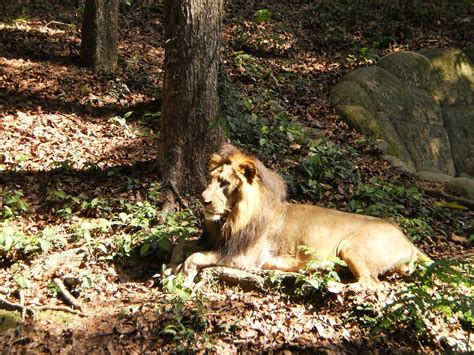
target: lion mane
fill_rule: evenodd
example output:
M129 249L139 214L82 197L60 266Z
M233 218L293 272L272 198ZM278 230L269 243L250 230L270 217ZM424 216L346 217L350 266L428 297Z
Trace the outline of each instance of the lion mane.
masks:
M278 174L268 168L257 158L243 152L230 144L226 144L216 153L211 156L209 164L210 182L201 197L204 214L204 233L198 241L185 241L175 247L168 268L169 272L183 271L189 284L202 268L215 265L246 269L273 269L285 271L298 271L304 268L309 258L315 257L302 249L311 250L321 260L337 257L343 260L359 282L366 284L377 283L379 275L391 270L407 272L417 259L429 260L403 233L396 225L382 219L304 204L287 203L286 183ZM193 252L188 258L184 257L189 250Z
M280 176L266 167L263 163L254 156L245 156L234 146L227 144L220 149L218 154L211 157L209 169L213 170L221 165L246 162L250 157L256 168L256 174L252 182L259 190L259 200L255 200L255 194L247 194L240 190L236 205L223 220L216 222L205 220L204 225L203 241L211 249L218 250L220 262L226 264L235 257L244 253L260 241L257 236L266 235L271 221L272 211L276 203L284 203L287 197L286 184Z

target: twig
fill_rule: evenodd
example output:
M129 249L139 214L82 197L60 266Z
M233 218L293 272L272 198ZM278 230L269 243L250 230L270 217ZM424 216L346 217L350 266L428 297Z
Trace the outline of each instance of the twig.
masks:
M40 306L34 307L34 310L37 311L43 311L47 310L56 311L61 311L70 313L81 316L82 317L88 317L88 315L86 313L72 309L72 308L65 306L61 306L43 305L45 306Z
M18 290L18 291L20 302L20 304L22 308L21 312L21 316L22 320L25 320L26 316L26 310L27 310L25 306L25 302L24 291L21 289Z
M10 311L18 311L22 314L22 318L24 313L29 313L33 315L34 317L34 311L30 308L17 303L14 303L6 300L2 298L0 298L0 309L2 309Z
M65 26L67 27L71 25L69 24L57 21L51 21L49 22L45 25L42 27L49 28L49 25L53 24L58 25Z
M22 312L22 311L24 307L20 304L11 302L6 300L2 298L0 298L0 308L5 310L14 311L18 311Z
M65 302L72 306L72 308L82 311L82 306L75 298L67 289L63 282L58 278L54 278L53 281L54 283L59 289L61 297L63 298Z

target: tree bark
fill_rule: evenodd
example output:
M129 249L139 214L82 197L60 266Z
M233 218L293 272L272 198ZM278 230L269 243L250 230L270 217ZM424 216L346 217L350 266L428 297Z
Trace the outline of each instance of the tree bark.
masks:
M163 182L179 197L184 193L196 194L203 190L206 183L207 163L209 155L220 147L224 139L222 129L218 123L219 107L217 88L221 27L223 10L223 0L165 0L165 72L162 109L160 159Z
M80 55L82 64L93 68L97 71L111 72L115 70L117 62L118 52L118 0L86 0L82 28L81 52Z

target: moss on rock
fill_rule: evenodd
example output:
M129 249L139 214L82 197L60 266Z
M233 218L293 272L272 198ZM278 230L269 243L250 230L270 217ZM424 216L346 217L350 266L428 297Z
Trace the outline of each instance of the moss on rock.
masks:
M401 80L419 88L427 81L432 70L432 63L424 56L415 52L406 51L408 52L395 52L387 55L380 60L377 64L377 66L381 67L395 75Z

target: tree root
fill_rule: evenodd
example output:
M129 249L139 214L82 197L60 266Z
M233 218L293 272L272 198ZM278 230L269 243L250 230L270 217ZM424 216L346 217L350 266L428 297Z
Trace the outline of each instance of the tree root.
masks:
M37 311L44 311L48 310L55 311L60 311L70 313L84 317L88 316L86 313L73 309L67 306L55 306L51 305L35 306L25 306L20 303L16 303L8 301L0 297L0 308L9 311L16 311L20 312L22 316L22 320L25 320L27 314L35 318L36 314L34 313Z
M70 305L73 309L78 309L76 310L82 311L82 306L75 298L67 289L62 280L58 278L54 278L53 280L54 284L58 287L60 296L61 296L66 303Z
M15 303L5 300L7 299L0 298L0 309L3 309L9 311L17 311L21 313L23 319L24 315L26 315L26 313L30 313L33 317L34 315L34 310L30 308L23 305L19 303Z
M269 289L276 287L274 281L273 283L271 275L276 279L281 287L281 292L291 294L294 292L296 279L301 276L301 274L274 270L270 271L255 270L249 271L241 270L225 267L207 267L200 274L201 280L197 287L203 284L208 284L215 280L228 285L239 286L242 290L247 291L268 292Z
M60 311L70 313L81 316L82 317L88 317L88 314L85 313L77 310L75 310L67 306L60 306L46 305L42 305L44 306L39 306L32 308L36 311L44 311L48 310L55 311Z
M26 312L25 301L24 293L22 289L19 289L18 294L19 294L20 304L22 308L21 312L21 316L22 320L25 320L26 316Z

